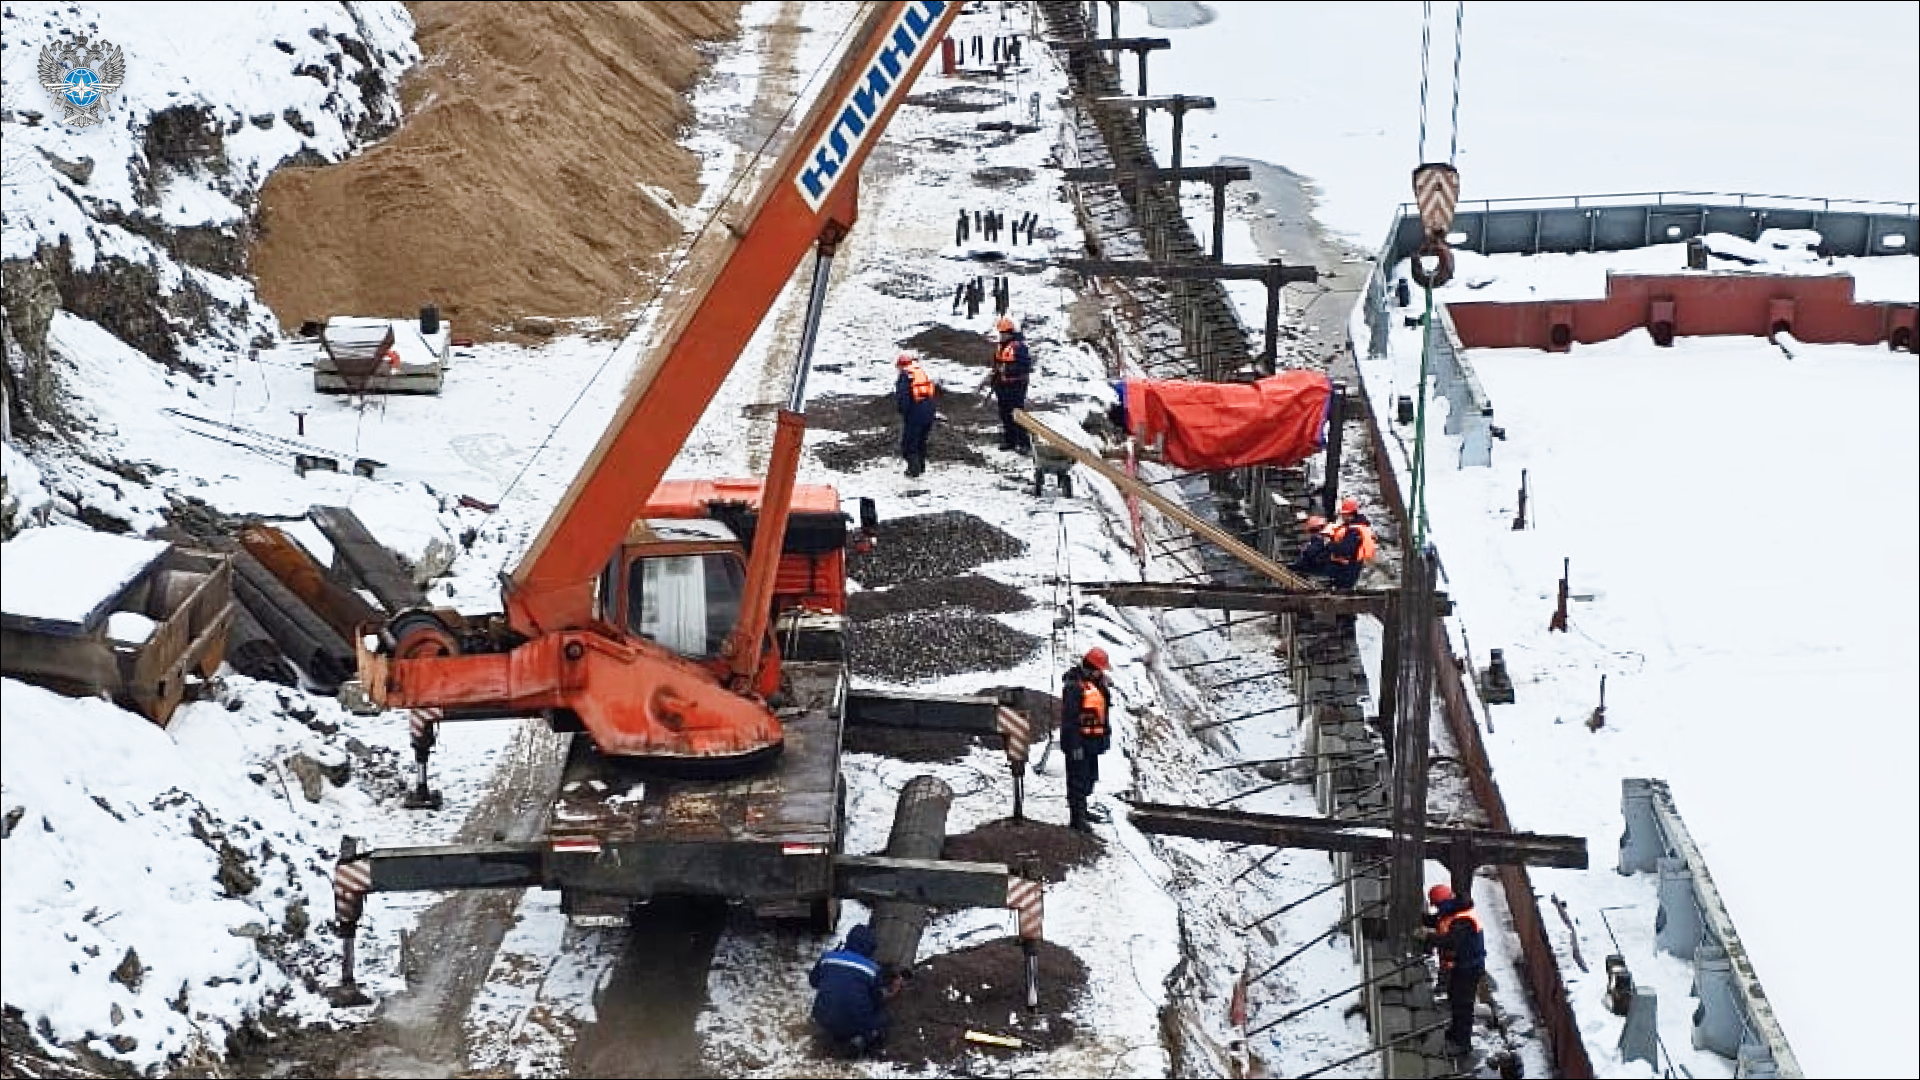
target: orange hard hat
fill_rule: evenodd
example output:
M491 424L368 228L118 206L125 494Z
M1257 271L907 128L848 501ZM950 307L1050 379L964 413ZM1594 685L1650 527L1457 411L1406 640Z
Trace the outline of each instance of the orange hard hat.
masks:
M915 362L915 357L907 353L902 353L896 358L896 367L904 368Z
M1097 670L1106 671L1110 669L1110 659L1103 647L1095 646L1085 654L1084 661L1086 665Z
M1318 515L1314 515L1307 518L1303 525L1304 530L1310 532L1314 532L1324 528L1327 524L1327 520L1323 517Z
M1015 331L1015 325L1009 317L1005 316L1001 316L996 323L995 329L999 332L1004 333Z
M1353 514L1358 513L1359 508L1358 500L1352 497L1348 497L1343 499L1339 505L1339 512L1342 514Z
M1428 890L1427 897L1430 904L1436 906L1446 901L1454 899L1454 893L1448 884L1441 883L1433 886Z

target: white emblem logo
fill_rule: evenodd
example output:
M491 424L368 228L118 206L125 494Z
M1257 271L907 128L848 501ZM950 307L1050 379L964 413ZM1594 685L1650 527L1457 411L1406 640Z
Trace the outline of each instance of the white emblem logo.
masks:
M91 44L85 37L50 43L42 47L38 63L40 83L65 112L61 122L78 128L103 123L109 96L123 85L126 59L121 48L103 40Z

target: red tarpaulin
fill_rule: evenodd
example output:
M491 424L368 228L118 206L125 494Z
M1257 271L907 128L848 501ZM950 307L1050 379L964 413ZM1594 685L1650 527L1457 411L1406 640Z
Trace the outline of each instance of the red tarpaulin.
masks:
M1136 436L1146 445L1161 443L1163 460L1181 469L1213 470L1256 465L1291 466L1321 449L1330 390L1330 379L1322 372L1292 369L1251 383L1210 383L1163 380L1126 380L1124 405Z

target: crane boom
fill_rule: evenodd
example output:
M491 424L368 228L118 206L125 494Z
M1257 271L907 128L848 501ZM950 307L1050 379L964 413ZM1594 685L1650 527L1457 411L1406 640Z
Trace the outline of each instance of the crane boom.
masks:
M586 626L592 620L594 578L649 499L805 253L817 243L829 249L845 235L857 215L857 174L881 133L958 14L960 3L916 0L875 5L776 165L766 173L743 218L713 235L721 250L695 253L699 275L677 314L632 375L618 412L508 581L504 597L509 623L520 633L531 635Z

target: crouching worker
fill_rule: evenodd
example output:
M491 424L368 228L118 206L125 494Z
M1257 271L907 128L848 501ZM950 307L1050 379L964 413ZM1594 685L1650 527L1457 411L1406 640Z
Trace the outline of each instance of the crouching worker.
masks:
M898 979L888 979L874 957L878 938L871 925L862 923L851 930L841 948L826 952L812 969L808 980L816 992L811 1014L816 1027L837 1051L857 1056L875 1052L886 1042L889 1023L885 1005L898 989Z

